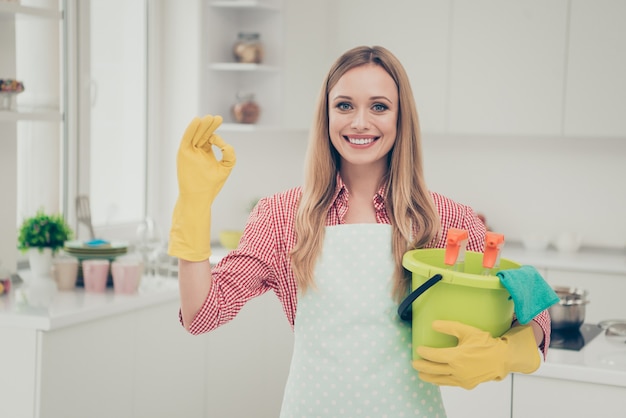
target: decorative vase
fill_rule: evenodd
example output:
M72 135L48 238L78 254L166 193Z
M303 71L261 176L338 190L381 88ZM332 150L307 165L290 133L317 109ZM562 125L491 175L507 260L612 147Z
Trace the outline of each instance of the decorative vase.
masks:
M52 249L47 247L41 248L30 248L28 251L28 255L30 267L32 278L40 278L46 277L52 279L51 269L52 267L52 258L53 254Z

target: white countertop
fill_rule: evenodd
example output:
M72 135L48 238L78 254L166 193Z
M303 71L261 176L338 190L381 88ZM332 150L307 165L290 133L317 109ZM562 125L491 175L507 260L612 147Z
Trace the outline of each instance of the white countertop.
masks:
M177 278L144 277L138 293L131 295L117 295L109 288L105 294L85 293L83 288L77 288L72 291L55 293L49 306L31 306L26 299L24 289L17 287L11 294L0 297L0 327L20 327L48 331L79 323L167 302L175 301L179 298ZM538 376L592 383L626 387L626 344L618 344L606 340L603 332L579 351L550 348L547 359L535 373ZM607 273L626 274L626 256L609 252L588 252L584 251L574 254L562 254L555 251L533 252L511 246L503 252L503 256L521 263L534 265L538 267L584 270L593 268L596 272L600 263L604 268ZM211 258L211 262L215 263L229 251L218 249Z
M115 294L110 287L105 293L86 293L83 288L77 288L72 291L57 291L50 295L48 303L29 304L29 291L27 285L18 286L8 295L0 296L0 327L17 327L48 331L79 323L93 320L170 301L178 300L179 296L177 279L160 277L143 277L138 293L129 295Z
M538 376L590 383L619 386L626 388L626 343L617 343L607 340L603 332L592 340L580 351L549 348L547 359L534 374Z

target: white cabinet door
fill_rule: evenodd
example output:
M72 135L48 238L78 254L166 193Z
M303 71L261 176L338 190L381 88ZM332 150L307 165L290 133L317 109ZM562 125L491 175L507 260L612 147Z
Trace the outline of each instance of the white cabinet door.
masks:
M571 10L567 76L567 86L565 106L564 135L607 136L626 136L626 56L626 27L623 20L626 15L626 2L619 0L572 0Z
M626 388L614 386L594 384L516 374L513 379L513 393L512 418L550 418L557 417L578 418L601 417L615 417L624 416L626 404Z
M238 417L275 418L279 416L284 389L290 365L293 346L293 334L280 304L274 293L268 293L248 302L233 321L207 334L208 339L207 366L207 391L205 396L207 405L206 417Z
M205 355L207 344L206 336L192 336L179 324L178 315L180 302L174 301L169 303L136 312L136 326L135 330L136 348L134 354L134 418L150 417L155 418L183 417L188 418L204 418L205 401L206 361Z
M567 1L563 0L545 2L540 0L517 2L494 0L475 0L468 2L455 2L453 11L450 74L449 132L453 133L488 134L551 135L561 135L562 106L567 19Z
M1 326L0 331L1 338L0 349L0 356L3 360L2 371L0 375L0 415L4 417L33 418L37 403L37 389L35 379L37 372L37 344L38 338L36 330L7 326Z
M429 133L443 133L445 128L446 114L446 99L448 76L448 54L450 27L449 22L451 1L404 0L387 3L382 10L380 1L370 0L344 0L334 3L329 12L329 36L332 41L329 45L330 61L332 61L349 48L360 45L382 45L395 54L405 67L411 82L417 105L422 131Z
M138 310L48 332L40 332L40 372L38 378L39 398L37 418L78 417L103 418L116 417L139 418L168 418L172 417L203 418L205 402L204 389L206 371L206 339L189 335L178 323L178 302L174 301L159 306Z
M89 416L93 418L122 417L132 417L133 395L133 372L135 357L135 344L134 340L135 324L126 314L86 323L49 332L41 332L40 362L41 366L39 381L40 398L38 418L74 417Z
M327 6L329 1L287 1L285 5L285 24L284 81L283 126L288 129L309 130L313 119L313 114L323 80L330 66L325 48L319 46L328 44L328 30L319 30L327 26L329 11Z
M462 388L446 386L441 387L442 396L448 418L501 418L510 416L511 400L511 376L507 376L503 381L482 383L472 390L466 390Z
M626 293L626 277L621 275L604 274L595 272L585 272L549 269L545 278L550 285L568 286L581 288L589 291L589 298L590 302L586 305L585 314L585 322L594 323L607 319L613 319L626 318L626 304L624 304L624 296Z

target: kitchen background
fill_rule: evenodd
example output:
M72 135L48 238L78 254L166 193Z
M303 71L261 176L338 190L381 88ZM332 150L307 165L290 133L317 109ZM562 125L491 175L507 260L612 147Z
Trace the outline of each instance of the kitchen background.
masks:
M308 125L319 86L328 66L344 49L361 44L381 44L397 53L411 77L423 129L426 175L430 188L470 205L486 215L491 227L505 234L509 240L520 240L525 233L547 233L551 238L562 232L575 231L583 235L585 245L623 249L626 244L626 225L622 213L626 203L626 190L619 186L626 173L626 33L619 22L625 11L622 1L471 1L396 1L385 4L383 14L377 1L343 1L331 2L287 2L285 6L283 116L284 131L222 132L238 152L238 164L214 206L214 229L240 227L249 199L300 184ZM163 83L168 110L160 121L163 144L160 157L163 191L160 199L161 221L166 222L176 194L174 159L177 143L191 115L214 112L197 106L203 96L213 94L198 88L205 73L203 54L202 21L190 18L198 13L192 4L187 5L165 12L168 18L164 56L168 55L167 44L176 49L177 59L164 61L161 78L187 80L186 85Z
M221 113L230 122L230 109L239 91L253 92L262 108L258 125L247 126L225 124L219 132L236 148L239 162L213 207L214 237L221 229L241 229L252 200L300 184L309 124L321 82L331 62L346 49L362 44L386 46L400 58L410 75L422 124L426 175L430 188L484 212L490 227L506 235L508 241L520 241L525 235L542 234L552 239L564 232L580 232L585 246L623 250L626 246L626 223L622 216L626 195L618 180L626 177L626 34L621 22L625 6L618 0L504 1L493 0L451 1L395 1L385 5L383 14L374 0L351 0L306 2L267 0L252 8L232 7L242 1L148 1L148 14L141 14L142 1L121 3L107 9L102 2L67 2L81 7L70 8L65 19L80 22L68 30L68 81L55 71L42 73L36 69L61 64L52 45L63 51L60 44L32 43L38 49L34 63L16 54L20 75L32 80L19 99L27 103L50 100L40 91L62 80L52 99L66 95L67 118L58 140L42 141L59 123L42 122L19 124L18 151L11 139L14 124L3 130L3 166L7 173L1 183L8 199L21 194L20 203L3 208L3 219L14 217L19 221L43 204L51 210L63 210L82 237L85 232L76 225L73 199L76 194L91 194L95 227L109 237L131 238L135 229L114 227L139 221L145 214L153 216L166 234L177 193L175 157L180 138L192 116ZM259 71L236 71L223 64L232 60L231 48L239 31L259 31L266 53ZM85 64L71 50L88 38L103 51L101 64ZM16 40L54 33L54 22L34 19ZM117 54L141 70L126 74L106 61ZM11 234L3 234L0 250L10 266L15 251ZM77 36L88 20L79 10L91 8L91 34ZM24 0L21 4L50 6L55 0ZM20 169L18 194L11 169ZM107 25L107 12L121 24ZM98 105L75 105L74 98ZM107 100L111 103L104 112L98 106ZM15 152L24 156L15 168ZM142 56L143 44L148 46L147 57ZM141 78L142 71L147 71L148 82ZM63 137L67 137L67 149L62 149ZM59 166L49 155L58 155Z
M221 112L227 119L219 133L237 149L238 164L213 206L213 233L243 226L251 200L300 184L308 129L320 84L331 62L346 49L360 44L385 45L401 59L410 75L422 125L426 176L430 187L485 214L490 227L516 242L529 233L543 233L552 238L567 230L581 233L584 246L601 248L562 258L552 250L534 255L550 283L565 283L592 289L588 321L624 316L623 303L626 236L624 177L626 173L626 4L620 0L504 0L399 0L380 2L369 0L262 1L224 0L66 0L22 0L22 9L0 2L0 73L29 81L17 104L61 105L63 114L0 111L0 256L7 265L17 258L13 225L43 202L49 210L64 209L73 226L77 222L72 199L79 193L91 192L96 230L106 238L132 237L137 223L145 215L153 216L166 233L177 194L175 158L179 141L192 116ZM187 341L176 321L177 298L158 308L159 317L140 309L110 318L110 334L96 333L96 321L39 333L64 350L84 344L86 338L110 360L119 340L138 334L127 316L149 324L134 361L146 371L136 382L142 400L149 406L166 390L186 392L179 405L204 404L205 416L250 416L250 407L260 416L268 416L279 407L282 387L289 365L292 334L276 298L270 294L250 302L234 322L212 333ZM249 71L228 65L232 44L240 30L260 31L267 52L264 65ZM263 110L258 123L251 126L234 125L228 112L239 89L254 90ZM109 379L99 379L109 364L104 361L96 373L76 379L80 386L84 377L111 390L122 380L112 366ZM121 55L148 74L147 83L138 71L124 77L105 59ZM85 64L82 40L103 51L103 62ZM76 370L48 358L54 372L45 374L51 383ZM556 391L536 386L560 412L566 402L555 402ZM155 353L196 352L167 363ZM474 390L471 395L480 408L496 399L488 391L483 399ZM63 6L69 31L59 33L58 3ZM568 381L558 380L561 398L574 399ZM604 400L586 386L581 391L587 399ZM101 335L112 335L111 346L99 346ZM539 396L533 395L516 405L534 405ZM613 394L607 385L598 385L598 393ZM104 113L99 105L107 100L112 106ZM31 41L27 50L14 47L24 41ZM608 253L608 266L595 262ZM67 57L67 79L61 75ZM468 403L453 402L464 410ZM1 387L14 388L13 380ZM612 399L624 399L620 391Z

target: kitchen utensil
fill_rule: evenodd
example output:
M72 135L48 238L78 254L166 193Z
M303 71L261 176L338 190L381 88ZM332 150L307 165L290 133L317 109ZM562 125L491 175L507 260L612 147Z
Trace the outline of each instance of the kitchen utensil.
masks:
M73 290L76 286L78 276L79 260L74 257L60 257L53 260L52 272L54 280L57 282L58 289L63 291L68 290Z
M90 235L91 240L95 240L95 235L91 219L91 214L89 197L84 195L80 195L76 197L76 210L78 222L82 223L88 227Z
M136 232L137 241L136 246L137 251L142 255L145 267L152 276L156 276L157 263L156 254L162 242L162 236L159 228L154 219L147 217L138 225Z
M559 302L548 309L551 317L552 328L558 330L571 329L580 328L584 321L586 310L586 304L590 302L587 298L588 294L587 290L572 287L562 286L553 286L554 290L560 298Z
M85 291L92 293L101 293L105 292L110 268L110 261L102 259L90 259L82 261L82 268Z
M602 330L605 330L610 326L617 323L626 323L626 319L607 319L609 320L604 320L599 322L598 325Z
M622 344L626 343L626 322L616 322L608 326L605 331L605 335L608 341Z
M465 251L465 272L451 271L445 261L445 249L420 249L404 253L403 266L412 273L412 292L401 304L398 310L399 316L405 320L412 318L412 339L413 347L424 345L434 347L449 347L457 345L457 337L437 332L432 329L432 322L438 319L453 320L488 331L493 337L500 336L510 328L514 310L514 303L508 291L501 283L499 278L493 275L487 276L483 275L483 253ZM516 269L522 266L503 257L500 261L500 269ZM417 351L413 349L413 359L418 359Z

